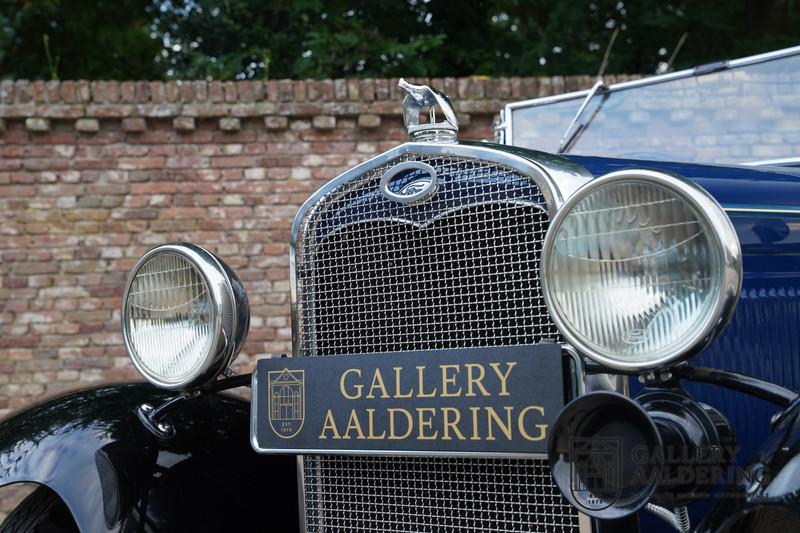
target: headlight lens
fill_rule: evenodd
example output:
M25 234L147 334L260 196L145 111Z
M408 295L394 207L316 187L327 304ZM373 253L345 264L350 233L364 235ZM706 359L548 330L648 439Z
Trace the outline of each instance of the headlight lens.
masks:
M136 367L148 380L161 387L178 389L198 386L212 379L227 366L238 351L246 336L249 319L246 296L239 281L225 265L214 256L202 248L186 244L158 246L143 256L134 268L128 282L123 303L123 332L128 351Z
M741 281L740 247L732 225L718 204L702 189L679 178L653 171L622 171L607 175L587 184L566 203L555 218L544 244L543 259L545 297L555 321L568 341L584 354L609 367L625 370L640 370L658 367L689 356L703 348L725 326L738 298Z

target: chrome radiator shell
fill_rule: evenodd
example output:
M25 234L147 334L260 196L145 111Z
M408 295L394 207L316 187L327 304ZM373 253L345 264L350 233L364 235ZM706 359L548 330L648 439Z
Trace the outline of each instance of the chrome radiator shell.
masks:
M552 165L547 169L524 158L480 146L448 144L407 143L355 168L326 185L300 209L292 229L291 264L293 355L308 356L530 343L559 338L542 300L520 313L521 290L537 290L533 285L516 289L518 297L503 299L504 291L485 292L478 287L493 280L537 282L539 252L550 217L567 196L589 178L581 168L548 155L542 158ZM306 531L407 531L411 530L584 531L586 525L563 499L553 483L544 459L324 456L300 458L299 483ZM428 207L387 209L386 199L373 194L364 203L383 206L383 213L342 206L372 193L369 189L389 167L405 161L422 161L444 172L465 172L474 176L474 195L441 197L438 191ZM403 296L415 281L395 278L419 265L423 271L409 275L432 275L431 265L463 262L469 258L463 253L451 257L447 246L436 247L436 238L464 236L461 252L472 251L480 260L495 262L498 269L476 267L475 282L463 286L449 278L446 266L418 291L428 301ZM375 262L381 279L370 279L368 270L338 271L337 260L346 268L360 259L348 254L350 241L364 244L375 234L374 250L385 247L408 252ZM398 322L380 308L360 309L365 294L383 290L378 301L398 304L410 316ZM452 324L453 309L445 305L450 294L479 308L464 323L463 332ZM486 242L501 239L522 240L514 261L504 261L508 248L493 254ZM500 334L491 333L493 327L516 320L514 327ZM484 329L470 326L487 314L491 317ZM489 195L494 180L510 186ZM328 298L325 306L314 301L316 291ZM484 238L477 235L474 224L483 220ZM410 329L416 329L416 341L407 339Z

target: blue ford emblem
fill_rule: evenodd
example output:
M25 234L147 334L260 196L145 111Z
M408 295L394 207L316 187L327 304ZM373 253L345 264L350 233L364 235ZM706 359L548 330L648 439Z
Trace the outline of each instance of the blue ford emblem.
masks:
M390 200L400 203L409 204L420 202L425 200L432 196L438 189L438 182L436 170L431 166L424 163L414 161L401 163L389 169L382 177L380 183L380 188L383 195Z

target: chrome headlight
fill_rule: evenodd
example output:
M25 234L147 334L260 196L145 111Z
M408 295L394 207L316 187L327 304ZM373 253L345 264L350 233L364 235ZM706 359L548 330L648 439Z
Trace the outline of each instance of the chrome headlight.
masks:
M239 279L221 260L201 247L190 244L166 244L148 251L135 265L129 277L123 298L122 321L123 337L129 354L135 366L147 380L158 386L171 389L183 389L201 386L212 380L229 365L240 349L246 337L249 325L249 310L246 295Z
M543 246L542 262L545 299L555 322L566 339L581 352L599 363L616 369L637 371L655 368L682 360L700 351L724 328L734 309L741 287L741 254L739 242L731 222L717 202L701 188L680 178L654 171L637 170L614 172L590 182L575 193L555 216Z

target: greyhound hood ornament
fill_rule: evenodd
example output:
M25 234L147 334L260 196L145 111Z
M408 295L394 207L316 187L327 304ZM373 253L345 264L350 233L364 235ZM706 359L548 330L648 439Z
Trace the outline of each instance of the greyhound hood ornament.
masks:
M411 84L401 78L398 85L407 93L403 102L403 116L408 133L412 140L432 142L456 142L458 129L458 120L451 104L446 95L426 85L417 85ZM429 111L429 122L420 124L420 114L426 107ZM444 116L444 121L436 123L436 109L437 105Z

